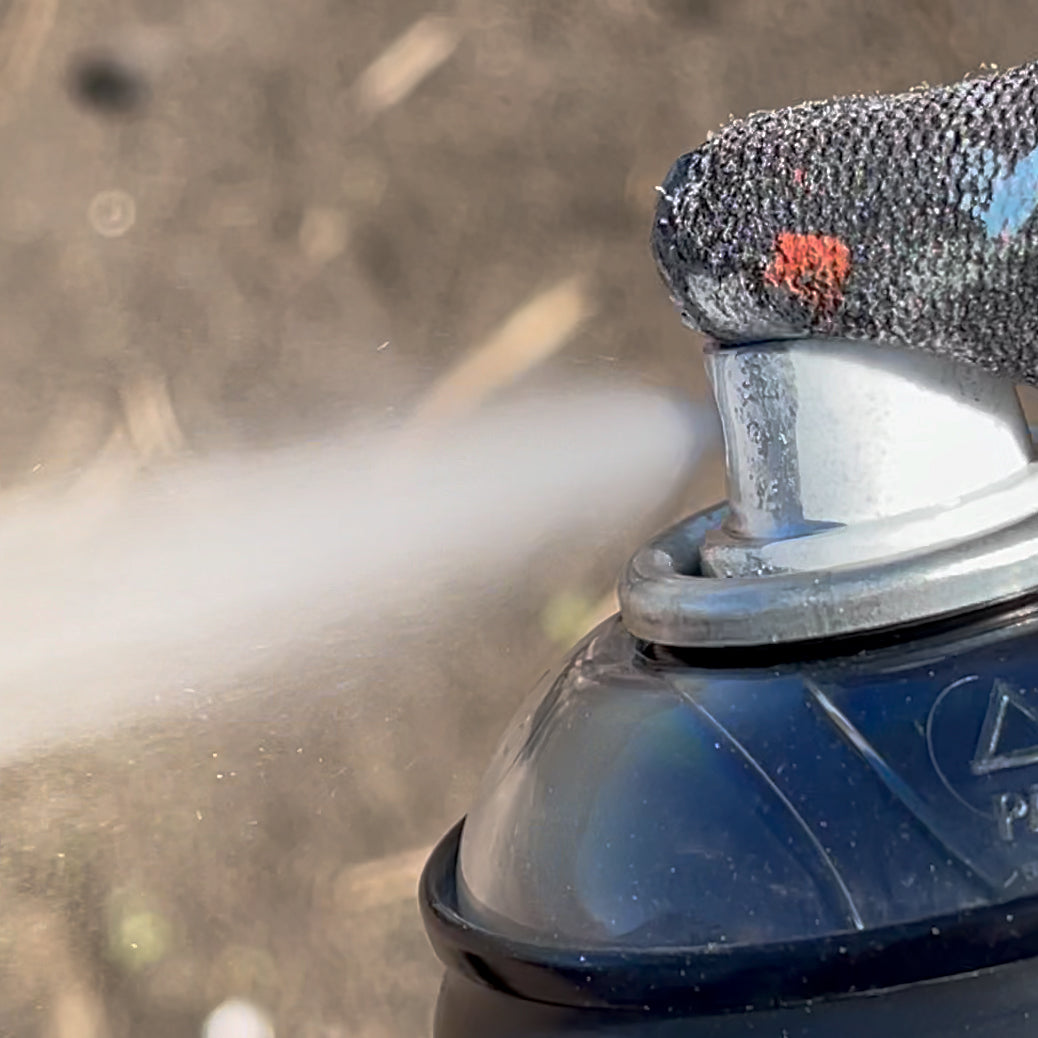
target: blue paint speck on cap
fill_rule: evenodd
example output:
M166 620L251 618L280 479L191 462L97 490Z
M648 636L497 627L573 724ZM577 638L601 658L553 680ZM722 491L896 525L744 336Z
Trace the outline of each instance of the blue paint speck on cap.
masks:
M990 239L1004 234L1014 235L1022 229L1038 204L1038 148L1034 148L1017 163L1011 174L998 176L993 182L991 200L982 218Z
M997 159L992 149L985 148L981 150L972 150L964 156L957 154L952 156L951 165L956 178L960 175L965 165L965 174L962 183L963 188L960 198L959 209L977 219L984 219L984 209L983 200L986 195L990 199L996 173L1001 177L1005 176L1005 164ZM997 235L1000 230L991 235Z

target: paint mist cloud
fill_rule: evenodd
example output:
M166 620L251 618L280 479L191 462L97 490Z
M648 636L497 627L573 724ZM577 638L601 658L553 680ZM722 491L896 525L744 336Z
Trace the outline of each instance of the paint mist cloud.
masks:
M604 529L642 516L672 495L713 433L701 414L683 403L646 393L599 388L497 408L446 429L329 438L259 455L198 459L139 479L116 494L43 495L14 502L0 518L0 760L57 739L91 735L173 703L185 688L221 683L273 654L297 651L323 630L346 623L355 632L392 624L401 613L435 613L437 594L493 584L506 590L508 579L546 539L582 529Z

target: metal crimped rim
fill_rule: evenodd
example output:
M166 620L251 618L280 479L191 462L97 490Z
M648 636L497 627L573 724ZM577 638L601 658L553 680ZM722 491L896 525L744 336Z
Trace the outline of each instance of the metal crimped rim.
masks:
M701 575L700 550L706 532L721 526L729 510L724 504L686 518L642 547L628 563L618 587L622 622L634 636L653 643L680 648L757 646L806 641L876 630L932 619L1018 598L1038 587L1038 512L977 536L879 560L821 570L748 577L717 578Z

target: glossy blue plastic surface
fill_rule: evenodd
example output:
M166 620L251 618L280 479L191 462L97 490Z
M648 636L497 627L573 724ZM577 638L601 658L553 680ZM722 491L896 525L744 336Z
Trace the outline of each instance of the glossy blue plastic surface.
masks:
M867 930L1004 902L1038 893L1038 621L1022 612L910 643L838 658L756 667L698 665L694 652L679 660L645 653L615 618L600 626L518 714L488 773L461 835L457 899L465 916L503 935L566 948L730 947Z

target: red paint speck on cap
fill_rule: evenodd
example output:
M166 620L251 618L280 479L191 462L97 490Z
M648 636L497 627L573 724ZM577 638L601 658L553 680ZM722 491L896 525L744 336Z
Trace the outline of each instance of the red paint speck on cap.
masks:
M832 314L842 301L844 287L851 268L850 249L838 237L788 232L776 235L773 256L764 273L765 284L785 287L790 293L805 303L818 315Z

